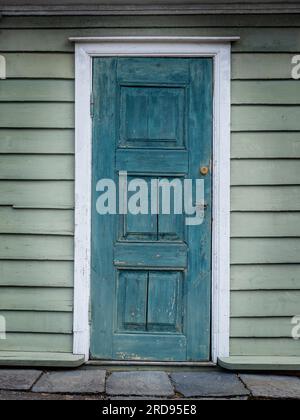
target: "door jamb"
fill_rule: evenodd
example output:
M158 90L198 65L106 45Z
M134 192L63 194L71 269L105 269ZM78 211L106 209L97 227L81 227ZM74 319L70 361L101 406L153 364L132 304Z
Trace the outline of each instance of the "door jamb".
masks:
M92 124L90 112L90 104L92 88L92 58L109 56L172 57L212 57L214 61L214 124L213 147L213 212L212 245L212 361L216 364L219 357L229 357L230 315L230 115L231 99L230 95L231 61L231 42L238 41L238 37L214 38L192 37L102 37L98 38L70 38L70 41L75 42L75 231L74 296L73 353L85 355L85 360L89 361L90 337L90 321L89 317L91 270L91 213L92 145Z

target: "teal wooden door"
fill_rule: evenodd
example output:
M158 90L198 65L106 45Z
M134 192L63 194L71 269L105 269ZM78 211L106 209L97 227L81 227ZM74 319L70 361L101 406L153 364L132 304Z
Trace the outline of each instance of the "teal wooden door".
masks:
M213 63L211 59L152 58L133 58L95 58L93 64L93 88L94 104L93 127L93 156L92 275L91 308L91 358L114 360L205 361L210 360L211 278L211 172L202 176L198 168L210 166L212 155L212 129ZM120 172L127 172L128 180L141 179L150 187L155 180L166 180L204 179L206 207L204 221L201 225L191 226L186 224L186 217L174 210L166 214L161 211L142 214L112 214L100 215L96 205L100 195L96 185L102 178L118 181Z

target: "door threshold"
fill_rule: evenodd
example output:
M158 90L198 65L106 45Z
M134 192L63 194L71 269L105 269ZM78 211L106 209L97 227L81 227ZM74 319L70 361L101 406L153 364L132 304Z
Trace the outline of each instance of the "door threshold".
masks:
M160 368L166 369L179 368L215 368L218 366L212 362L161 362L157 361L153 362L143 361L117 361L95 360L91 360L85 363L88 366L95 366L106 367L110 369L114 368L118 369L119 368L143 368L147 369Z

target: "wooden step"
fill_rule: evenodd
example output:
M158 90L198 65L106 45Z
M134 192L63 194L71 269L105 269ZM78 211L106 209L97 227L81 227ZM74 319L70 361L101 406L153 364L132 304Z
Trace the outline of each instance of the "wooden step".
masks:
M233 356L231 357L223 358L219 358L218 365L228 370L237 371L300 371L300 357L271 356Z
M80 366L84 363L85 359L83 355L75 355L67 353L33 352L0 352L0 366L5 366L40 367L48 367L71 368L75 368Z

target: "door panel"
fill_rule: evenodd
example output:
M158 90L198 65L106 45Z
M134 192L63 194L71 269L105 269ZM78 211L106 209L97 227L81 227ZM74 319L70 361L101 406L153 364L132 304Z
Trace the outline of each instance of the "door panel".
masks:
M212 155L212 86L213 63L211 59L147 58L95 58L93 65L93 93L95 106L93 124L93 181L92 242L91 357L96 359L121 360L200 361L210 360L211 263L211 172L205 178L205 196L206 210L204 222L197 226L186 226L186 214L176 214L173 183L181 185L186 178L194 180L201 179L200 166L210 166ZM97 181L106 177L118 182L120 173L128 172L128 182L139 178L149 188L156 183L157 205L155 214L135 214L99 215L96 210L96 204L99 194L96 190ZM170 214L165 214L162 205L162 194L164 182L173 182L170 190ZM128 191L128 199L134 198L135 191ZM150 204L152 197L149 191L148 200Z

